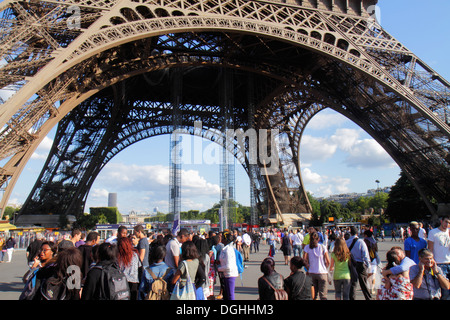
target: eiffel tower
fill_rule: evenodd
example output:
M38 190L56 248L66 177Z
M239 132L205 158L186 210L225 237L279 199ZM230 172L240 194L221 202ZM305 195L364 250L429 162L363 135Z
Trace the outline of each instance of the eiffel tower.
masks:
M235 129L279 130L277 173L266 175L267 165L259 159L256 163L249 163L250 144L229 149L241 163L251 178L255 203L260 214L275 210L281 218L288 213L312 212L301 177L299 158L302 135L309 120L324 108L331 108L355 122L381 145L407 175L427 204L434 217L437 213L429 199L445 204L450 203L449 107L450 83L380 26L374 17L377 0L272 0L268 1L226 0L71 0L23 1L5 0L0 5L0 62L0 88L14 88L15 94L0 105L0 184L2 192L0 208L4 209L16 182L35 149L52 128L58 126L54 143L44 167L18 218L51 213L56 216L78 215L83 212L87 195L96 177L108 161L131 144L153 136L172 133L177 127L215 142L214 130L222 130L226 121ZM194 126L199 120L202 124L200 131Z

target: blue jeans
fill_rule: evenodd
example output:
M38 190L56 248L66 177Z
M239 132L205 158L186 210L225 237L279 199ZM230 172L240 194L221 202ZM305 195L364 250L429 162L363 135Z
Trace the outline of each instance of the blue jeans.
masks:
M437 264L438 267L441 268L442 271L444 276L448 279L450 279L450 264ZM445 290L441 288L442 295L441 300L450 300L450 290Z
M302 249L301 245L293 245L293 255L296 256L300 256L300 258L302 253ZM298 251L298 255L297 253Z

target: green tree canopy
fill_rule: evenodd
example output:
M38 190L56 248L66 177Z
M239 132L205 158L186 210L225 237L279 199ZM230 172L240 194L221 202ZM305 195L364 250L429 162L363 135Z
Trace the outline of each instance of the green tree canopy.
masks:
M427 219L427 217L430 213L422 198L407 177L405 173L401 171L399 179L391 189L387 202L387 206L385 214L390 218L391 222L408 222L414 220L422 220Z

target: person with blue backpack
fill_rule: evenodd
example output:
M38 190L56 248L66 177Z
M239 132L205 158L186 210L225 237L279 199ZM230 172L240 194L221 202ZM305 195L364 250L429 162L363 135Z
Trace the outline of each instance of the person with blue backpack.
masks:
M25 285L25 286L18 300L43 300L40 291L40 286L43 281L53 275L55 271L55 267L56 257L58 246L54 242L46 241L41 244L41 246L38 254L34 259L32 264L29 270L25 274L22 279Z
M235 300L235 283L236 279L239 275L238 267L237 262L237 256L236 252L239 252L234 248L233 244L234 236L229 232L227 231L223 233L222 241L224 245L219 257L220 263L218 268L224 285L223 300Z

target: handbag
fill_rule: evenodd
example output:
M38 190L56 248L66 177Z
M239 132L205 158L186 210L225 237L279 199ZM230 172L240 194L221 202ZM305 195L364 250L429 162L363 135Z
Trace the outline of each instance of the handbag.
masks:
M270 282L266 277L263 277L263 278L272 289L274 290L275 300L288 300L288 296L287 292L283 289L276 289ZM280 276L281 278L281 275Z
M188 265L184 261L181 263L185 263L187 278L186 284L183 286L181 286L181 278L177 281L171 295L170 300L196 300L196 291L194 286L191 280L190 275L188 269Z

